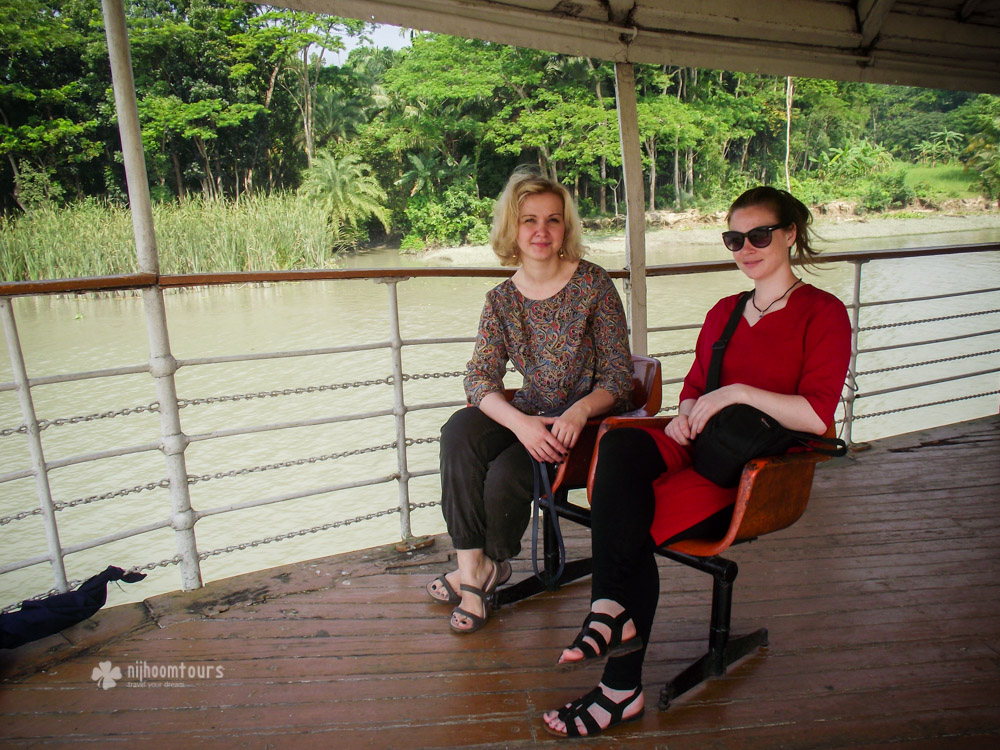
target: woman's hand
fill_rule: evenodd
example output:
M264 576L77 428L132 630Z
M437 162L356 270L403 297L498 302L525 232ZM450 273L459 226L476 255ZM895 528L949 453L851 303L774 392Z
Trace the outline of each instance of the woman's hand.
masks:
M546 418L551 426L551 433L560 443L567 453L577 442L588 419L588 410L575 404L557 418Z
M740 384L730 384L704 394L696 400L687 415L688 439L693 441L704 428L711 417L727 406L737 403L746 403L747 399L743 393L744 386Z
M559 463L565 460L570 450L577 442L588 418L588 410L577 402L558 417L539 417L524 415L523 426L519 428L512 428L519 440L536 460L544 462Z
M670 420L664 429L665 434L679 444L683 446L687 446L693 438L690 428L689 419L687 414L679 414L678 416Z
M531 456L540 462L559 463L565 459L569 449L549 430L549 426L563 418L544 417L522 414L510 427L518 439L525 447Z

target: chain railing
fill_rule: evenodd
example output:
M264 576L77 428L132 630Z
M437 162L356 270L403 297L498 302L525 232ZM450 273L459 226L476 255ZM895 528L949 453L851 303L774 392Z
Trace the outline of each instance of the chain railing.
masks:
M385 284L388 293L389 341L318 349L174 360L166 364L166 371L212 364L385 350L390 358L391 374L383 377L192 398L174 398L173 410L375 387L392 388L392 408L224 429L195 434L166 434L159 442L127 446L46 461L41 433L49 429L162 411L160 402L44 420L35 417L30 390L38 386L145 372L155 376L158 364L28 378L10 296L19 292L16 284L0 284L0 309L15 381L0 384L0 392L17 391L23 423L0 428L0 439L27 439L32 466L0 474L0 485L18 479L34 478L38 507L0 516L0 524L9 534L19 521L40 517L44 523L48 552L0 565L0 575L47 562L51 567L55 591L65 591L79 582L66 580L65 556L160 529L173 529L178 536L191 531L202 518L380 484L395 483L399 500L395 506L302 529L204 550L180 544L178 555L138 566L142 570L179 565L188 569L181 582L200 581L200 563L208 558L399 514L401 541L413 541L410 511L436 506L437 502L412 502L408 480L437 473L437 469L410 470L407 449L437 442L437 437L411 438L406 436L406 416L414 411L462 406L462 399L416 404L405 401L405 383L463 377L464 370L406 374L403 367L403 351L409 348L473 343L473 337L403 339L400 333L396 287L411 277L502 276L510 272L499 269L409 269L405 271L339 272L344 279L368 278ZM53 501L48 476L53 469L149 451L182 456L189 444L225 437L387 417L393 419L395 439L377 444L211 472L184 473L184 491L195 485L390 451L397 455L395 473L197 510L176 505L173 513L148 524L72 545L61 544L57 513L154 490L178 490L170 476L66 501ZM877 331L908 326L929 326L960 319L984 319L1000 314L995 304L1000 288L973 289L954 294L894 300L862 300L862 266L878 260L952 253L998 253L1000 243L959 248L838 254L829 260L854 266L853 297L844 300L851 312L853 333L852 372L866 386L845 396L844 435L849 442L854 421L963 400L994 398L1000 389L988 389L856 415L855 408L861 399L997 373L997 347L861 370L857 367L867 354L999 335L1000 327L986 325L966 333L870 347L858 346L862 337ZM959 295L988 301L981 310L861 326L862 310L875 307L941 299ZM884 387L866 387L872 379L890 372L987 357L990 366L931 380ZM338 279L338 272L330 271L285 278L282 272L158 278L159 286L194 286L251 281L306 281L312 278ZM731 270L731 264L712 262L648 268L649 277ZM678 325L648 328L649 334L676 332L692 335L699 327L698 321ZM689 358L694 349L682 348L652 354L662 359ZM32 293L46 293L45 282L33 282ZM71 282L54 282L60 291L72 291ZM678 385L682 378L667 377L664 385ZM612 271L620 279L626 272Z

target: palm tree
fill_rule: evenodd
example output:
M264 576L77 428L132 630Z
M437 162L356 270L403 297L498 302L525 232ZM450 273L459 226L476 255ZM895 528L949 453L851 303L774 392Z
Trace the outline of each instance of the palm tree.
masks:
M448 170L432 155L423 156L408 152L407 157L413 168L406 172L395 184L401 186L412 185L408 196L412 197L418 193L425 190L433 196L436 192L438 186Z
M322 206L337 229L345 227L355 230L372 216L378 219L388 231L390 225L388 212L384 205L387 199L386 194L372 174L370 166L361 161L358 156L349 154L340 159L325 151L318 153L311 166L304 174L304 180L299 189L300 194Z
M917 156L920 163L930 163L936 161L937 148L937 144L925 139L920 142L916 147Z
M937 132L932 132L931 136L935 143L940 145L939 152L944 160L949 161L955 158L960 151L961 143L964 139L964 135L958 132L945 129Z
M367 123L369 118L365 108L355 99L349 97L333 87L324 86L317 89L314 104L314 114L313 119L314 139L317 146L324 147L331 143L341 143L357 133L361 127Z

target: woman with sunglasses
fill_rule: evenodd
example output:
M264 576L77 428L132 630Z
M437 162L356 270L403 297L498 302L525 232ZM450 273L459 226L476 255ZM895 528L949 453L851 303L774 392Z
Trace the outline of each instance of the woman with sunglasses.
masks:
M600 442L591 499L593 564L591 609L576 640L560 656L559 665L576 666L609 657L599 686L580 698L542 716L546 730L559 736L591 735L643 715L642 667L659 596L659 575L654 553L657 546L687 538L721 538L728 527L737 489L720 487L693 471L689 452L693 441L713 415L730 404L747 403L771 415L788 428L822 435L833 421L849 364L851 329L845 306L834 296L802 281L792 269L792 248L801 264L813 261L818 253L810 246L808 208L786 191L761 186L743 193L730 207L722 240L755 288L723 358L719 389L704 392L713 343L718 340L741 295L726 296L709 311L698 338L695 359L681 390L678 414L664 429L622 428L608 432Z

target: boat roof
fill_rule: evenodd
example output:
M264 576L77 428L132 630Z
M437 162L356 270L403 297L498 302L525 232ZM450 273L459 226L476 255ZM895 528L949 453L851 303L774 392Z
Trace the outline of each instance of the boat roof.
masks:
M658 64L1000 94L1000 0L698 0L420 0L278 0L274 5L566 54L625 62Z

